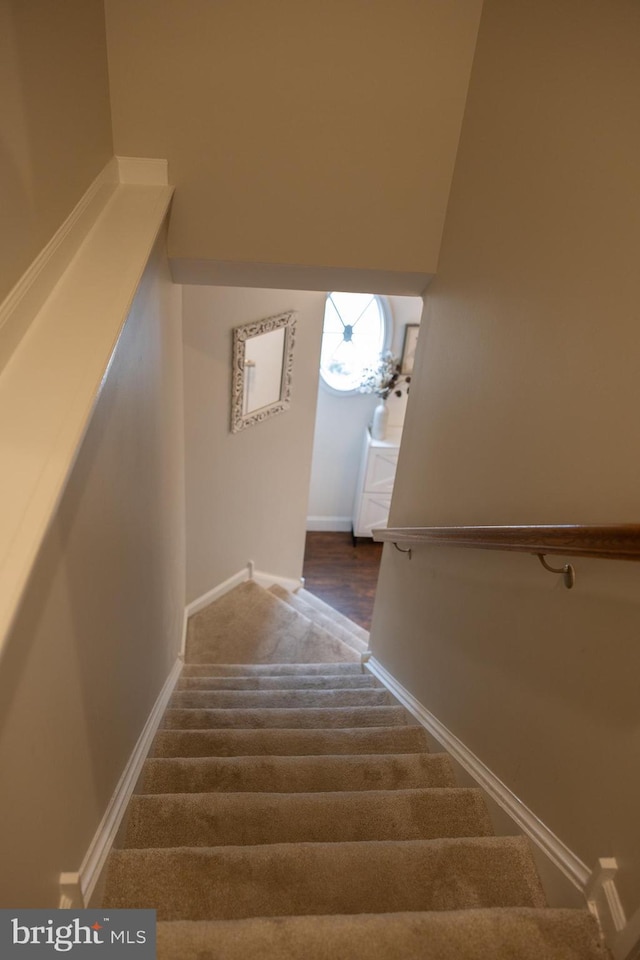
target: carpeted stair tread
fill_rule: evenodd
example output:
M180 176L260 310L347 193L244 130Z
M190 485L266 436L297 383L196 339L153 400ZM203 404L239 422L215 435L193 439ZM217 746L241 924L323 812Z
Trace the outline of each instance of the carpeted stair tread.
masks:
M359 653L254 582L248 581L234 588L189 619L187 633L187 659L193 663L228 663L232 661L251 664L287 662L291 663L359 661Z
M206 664L186 662L182 671L182 677L251 677L311 675L363 675L363 669L359 662L352 662L318 663L314 662L294 663L267 663L247 664L231 662L226 663Z
M479 837L493 834L485 802L480 790L467 788L431 789L312 793L205 793L138 795L132 797L124 846L129 848L277 844L387 840L421 840L448 837Z
M305 590L292 595L245 582L189 620L186 664L165 713L119 835L120 848L111 850L104 874L104 909L146 907L158 911L158 960L334 960L606 960L596 928L587 911L548 911L527 840L522 837L494 837L482 791L457 786L453 763L446 754L430 754L426 733L359 662L369 634Z
M546 905L527 842L520 837L491 838L277 844L246 846L125 849L113 851L108 866L103 904L106 908L156 908L158 919L238 919L253 916L374 913L512 906L542 907Z
M353 649L359 654L367 651L367 643L333 617L328 615L323 610L313 607L297 593L293 593L276 584L269 589L275 596L299 612Z
M165 729L247 728L252 729L270 727L296 728L321 727L325 728L381 726L400 726L406 724L406 715L402 707L383 706L356 707L324 707L229 709L168 708L163 721Z
M228 677L181 677L176 684L176 691L187 690L255 690L318 689L381 689L380 681L371 675L350 674L343 676L334 674L329 676L317 675Z
M157 929L158 960L329 960L498 960L608 960L608 955L600 941L596 922L587 911L564 909L502 908L463 911L256 918L240 920L159 922Z
M290 729L286 728L258 729L160 730L154 739L151 752L152 757L222 757L255 755L294 756L426 753L429 749L426 733L421 726L395 726L394 727Z
M297 591L296 595L307 603L307 605L324 614L350 631L368 646L370 636L369 631L327 603L318 596L310 591L304 588Z
M447 754L401 754L302 756L261 756L170 758L149 759L145 764L140 789L143 794L192 793L212 791L272 791L277 793L372 790L412 789L428 787L452 787L456 785L452 764Z
M396 702L384 688L347 688L314 690L302 689L240 691L230 690L197 690L177 691L171 697L169 706L173 708L237 709L258 709L314 707L388 706Z

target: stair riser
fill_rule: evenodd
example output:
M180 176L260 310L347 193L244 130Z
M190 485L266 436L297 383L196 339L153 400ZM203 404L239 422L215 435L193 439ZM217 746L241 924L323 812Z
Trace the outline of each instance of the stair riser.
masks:
M349 708L313 708L285 709L275 708L250 710L246 709L168 709L164 718L164 729L250 728L255 729L275 727L290 728L337 728L383 726L402 726L407 722L403 708L387 707L353 707Z
M231 729L223 730L162 730L156 735L151 752L152 757L181 757L294 756L385 754L420 754L428 752L427 736L421 727L398 726L391 728L384 727L298 730L285 728L256 730Z
M385 840L419 840L443 837L470 837L491 835L491 825L479 790L459 789L405 791L401 790L302 794L247 793L237 794L220 793L183 795L133 796L130 808L125 847L175 847Z
M367 706L386 706L394 704L391 696L383 689L347 690L292 690L274 690L250 691L179 691L171 697L170 706L177 708L232 709L257 709L311 707L329 708L336 707Z
M455 780L450 760L444 755L379 755L374 756L318 757L259 757L152 759L145 763L141 792L145 794L238 791L272 791L276 793L350 790L384 790L455 786Z
M465 909L501 906L544 906L544 901L526 843L502 837L485 839L331 844L309 844L155 850L115 851L111 859L104 901L105 907L156 908L159 919L236 919L253 916L346 914Z
M325 663L235 664L225 664L185 663L182 675L186 677L217 677L232 676L237 677L270 676L321 675L363 675L363 669L359 663Z
M382 686L377 679L369 675L365 676L354 674L343 676L335 674L328 676L308 676L303 675L270 677L186 677L179 679L175 690L246 690L327 689L378 689Z
M387 960L403 958L414 960L580 960L606 960L595 919L585 910L537 910L514 908L504 909L401 914L295 917L273 919L261 918L213 923L161 922L157 928L158 956L165 960L246 960L279 960L297 958L304 960Z

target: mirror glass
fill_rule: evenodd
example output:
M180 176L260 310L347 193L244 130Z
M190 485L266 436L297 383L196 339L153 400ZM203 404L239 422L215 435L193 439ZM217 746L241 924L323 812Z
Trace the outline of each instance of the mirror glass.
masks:
M294 312L290 312L235 328L233 332L233 363L231 431L236 432L282 412L288 408L290 400L291 377L296 316Z
M243 402L243 416L276 402L280 399L284 354L285 328L280 328L275 330L255 336L246 341L245 352L245 388Z

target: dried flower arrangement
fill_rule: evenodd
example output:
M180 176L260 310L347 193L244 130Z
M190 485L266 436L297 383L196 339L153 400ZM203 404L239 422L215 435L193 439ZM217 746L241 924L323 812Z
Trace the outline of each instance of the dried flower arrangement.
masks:
M378 366L365 369L362 381L358 389L362 393L374 393L385 401L393 392L397 397L401 397L404 389L408 395L411 377L402 375L400 361L389 350L381 354Z

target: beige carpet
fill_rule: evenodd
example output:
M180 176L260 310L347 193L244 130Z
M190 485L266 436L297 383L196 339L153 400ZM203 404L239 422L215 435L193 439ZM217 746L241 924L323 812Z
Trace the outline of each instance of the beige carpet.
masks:
M188 659L130 804L126 821L107 865L104 907L151 907L157 909L159 960L455 960L604 960L606 955L588 911L547 909L528 843L523 837L494 837L481 790L457 787L451 763L445 754L429 754L424 729L410 724L404 710L357 662L366 638L323 604L248 584L240 586L189 621Z
M367 650L367 638L357 631L357 624L346 625L345 620L340 614L318 599L316 603L309 602L312 595L302 591L294 594L276 585L270 588L270 592L296 610L353 649L359 654Z
M241 585L191 618L188 625L186 661L203 664L228 664L358 662L360 653L268 591L249 581Z

